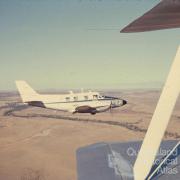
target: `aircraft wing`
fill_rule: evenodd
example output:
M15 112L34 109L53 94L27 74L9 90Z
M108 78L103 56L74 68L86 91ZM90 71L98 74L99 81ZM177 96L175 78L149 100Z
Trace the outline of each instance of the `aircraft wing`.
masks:
M180 26L180 0L163 0L153 8L142 16L137 19L121 30L121 32L126 33L140 32L158 30L162 29L175 28L179 28Z
M133 180L133 170L132 165L130 160L135 161L135 157L129 157L126 155L126 151L129 146L131 145L123 143L118 144L110 143L98 143L92 145L80 148L77 151L77 164L78 176L78 180L123 180L121 179ZM141 145L139 144L135 144L135 146L139 147Z
M77 161L78 180L134 180L133 172L133 168L132 168L134 164L141 146L142 142L138 141L133 142L119 143L99 143L79 148L76 153ZM153 168L158 167L157 169L160 169L159 166L161 167L161 171L156 171L153 175L153 179L166 180L170 180L168 179L174 180L179 179L180 166L178 166L180 159L180 147L175 146L178 141L172 140L174 141L162 141L159 152L156 157L156 163L161 163L161 160L164 160L165 153L169 152L175 147L178 151L177 153L173 153L173 156L168 156L168 161L172 162L174 160L175 163L168 163L162 167L161 164L154 164ZM151 176L152 171L148 176ZM177 151L172 151L175 152Z

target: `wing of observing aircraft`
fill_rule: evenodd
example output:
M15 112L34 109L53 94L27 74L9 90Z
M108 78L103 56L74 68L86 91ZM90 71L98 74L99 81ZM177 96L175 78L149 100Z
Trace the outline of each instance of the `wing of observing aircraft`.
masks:
M172 65L166 82L154 113L144 140L143 142L111 143L100 143L84 147L77 150L77 160L78 180L88 180L92 179L97 180L133 180L153 180L151 179L174 180L179 179L180 175L180 142L176 141L165 141L161 142L167 127L180 91L180 80L179 82L180 73L179 69L180 65L180 46L179 48L174 61ZM163 0L158 5L123 29L121 32L140 32L180 27L180 0ZM165 155L160 154L161 150L166 151Z
M140 32L156 30L174 28L179 28L180 26L180 0L162 0L162 1L149 11L142 16L137 19L128 25L123 29L122 28L121 32L126 33Z
M76 153L77 157L77 164L78 180L134 180L133 169L138 153L141 147L142 142L138 141L132 142L110 143L104 143L104 142L91 145L84 147L78 149ZM177 140L171 140L167 141L163 141L160 148L162 152L167 152L172 151L165 157L164 153L159 153L156 157L156 162L158 162L157 166L153 167L151 172L145 180L167 180L172 179L170 180L175 180L179 179L180 166L175 162L180 162L180 146ZM172 163L174 159L174 163Z

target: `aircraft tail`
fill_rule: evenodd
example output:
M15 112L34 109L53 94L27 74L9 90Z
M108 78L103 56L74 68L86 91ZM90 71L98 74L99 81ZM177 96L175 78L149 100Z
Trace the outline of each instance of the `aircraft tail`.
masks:
M39 94L35 91L24 81L17 81L15 82L21 97L23 102L27 102L36 101L38 100Z

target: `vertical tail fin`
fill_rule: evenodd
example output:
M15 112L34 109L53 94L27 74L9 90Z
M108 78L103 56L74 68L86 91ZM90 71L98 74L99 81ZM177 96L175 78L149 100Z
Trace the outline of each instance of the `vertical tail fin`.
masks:
M39 100L38 99L39 94L35 91L24 81L17 81L15 82L21 97L23 102L35 101Z

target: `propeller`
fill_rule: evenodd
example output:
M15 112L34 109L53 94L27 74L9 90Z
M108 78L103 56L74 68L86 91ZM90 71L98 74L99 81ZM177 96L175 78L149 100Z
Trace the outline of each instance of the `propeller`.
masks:
M112 116L114 115L113 106L112 100L111 103L109 107L109 111Z

